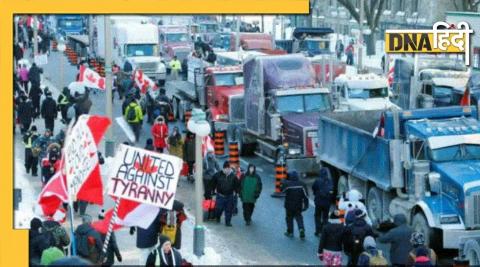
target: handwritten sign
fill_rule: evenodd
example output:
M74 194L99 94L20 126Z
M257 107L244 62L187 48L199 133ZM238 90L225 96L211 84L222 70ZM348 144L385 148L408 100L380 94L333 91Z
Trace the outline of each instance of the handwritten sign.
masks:
M76 195L83 184L92 172L98 163L97 148L90 129L87 125L89 115L81 115L72 129L66 141L64 150L65 156L65 170L70 194Z
M179 177L182 166L182 159L171 155L161 154L121 144L117 152L114 163L111 169L110 178L108 184L108 192L110 195L143 203L154 205L162 208L171 209L174 201Z

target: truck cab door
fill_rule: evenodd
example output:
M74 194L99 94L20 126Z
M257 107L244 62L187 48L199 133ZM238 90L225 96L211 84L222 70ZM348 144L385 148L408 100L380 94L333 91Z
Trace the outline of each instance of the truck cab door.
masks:
M281 120L280 115L277 111L275 103L275 101L271 97L266 99L266 103L265 124L266 136L275 141L279 140L281 136L280 134L281 132Z

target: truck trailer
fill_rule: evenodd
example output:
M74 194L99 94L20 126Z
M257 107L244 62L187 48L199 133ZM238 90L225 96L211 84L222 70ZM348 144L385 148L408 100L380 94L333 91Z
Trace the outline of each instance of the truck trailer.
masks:
M415 230L425 234L427 244L435 248L460 249L460 255L466 256L477 265L480 254L479 244L480 236L480 183L478 179L480 172L480 125L477 108L453 106L431 109L423 109L399 111L351 111L331 113L325 113L320 116L318 128L318 160L321 165L330 169L334 178L335 189L338 195L352 188L359 190L366 198L367 213L375 224L392 218L396 214L405 214L409 222Z

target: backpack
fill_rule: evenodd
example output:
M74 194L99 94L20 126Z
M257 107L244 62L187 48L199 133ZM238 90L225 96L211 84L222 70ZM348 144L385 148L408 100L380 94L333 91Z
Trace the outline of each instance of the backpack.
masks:
M127 122L134 122L137 116L136 117L136 112L135 110L136 106L134 105L129 105L127 108L127 114L126 116Z
M388 263L383 254L381 250L377 250L377 254L374 256L370 254L367 252L363 252L364 255L368 256L369 260L369 266L387 266L388 264Z

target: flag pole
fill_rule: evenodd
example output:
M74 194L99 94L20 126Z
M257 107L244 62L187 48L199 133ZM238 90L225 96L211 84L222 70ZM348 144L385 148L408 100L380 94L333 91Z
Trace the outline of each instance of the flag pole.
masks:
M111 237L113 230L114 224L117 217L118 210L120 202L121 197L117 197L116 199L114 208L112 216L110 219L110 220L107 232L103 246L101 260L102 264L106 255L108 247Z
M73 198L72 191L69 184L68 180L69 173L65 170L66 166L65 162L62 167L63 171L65 172L67 183L66 188L67 186L68 202L68 207L70 220L71 248L71 256L75 256L77 255L76 246L76 242L74 232L74 224L73 203ZM72 119L68 127L65 139L65 144L70 141L69 137L74 124L75 124L75 118L72 118Z

